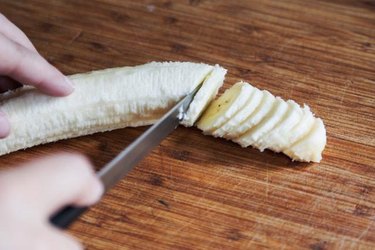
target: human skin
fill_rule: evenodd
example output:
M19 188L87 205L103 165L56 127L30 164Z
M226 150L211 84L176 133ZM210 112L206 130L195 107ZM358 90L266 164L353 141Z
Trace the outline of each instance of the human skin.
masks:
M61 250L69 249L71 250L82 249L82 245L75 239L64 232L52 226L49 222L49 217L63 207L68 204L79 206L90 206L99 200L103 192L103 186L96 176L88 160L81 155L64 153L47 157L0 172L0 249L26 249L37 250L52 249Z
M66 96L73 92L73 87L69 80L58 70L44 59L37 51L25 34L17 27L7 19L4 15L0 14L0 92L5 92L11 89L17 88L23 84L34 86L46 94L54 96ZM11 127L4 113L0 111L0 138L4 138L9 134Z
M96 176L90 163L85 157L75 154L64 153L50 156L18 166L13 166L6 170L0 172L0 249L29 249L33 250L58 249L82 249L82 245L76 240L64 232L52 226L49 222L49 217L63 207L67 205L88 206L93 204L99 200L103 192L103 185ZM66 96L73 92L73 87L69 80L64 75L41 56L24 33L0 13L0 93L8 91L26 85L31 85L48 95L59 97ZM11 132L11 126L5 114L0 109L0 139L5 137Z

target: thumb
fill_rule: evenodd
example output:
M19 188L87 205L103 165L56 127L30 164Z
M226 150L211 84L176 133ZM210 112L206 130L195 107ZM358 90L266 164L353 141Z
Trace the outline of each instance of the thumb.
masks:
M47 218L61 208L67 205L88 206L99 200L103 192L103 186L101 182L95 174L89 161L84 157L80 155L66 153L51 156L38 160L13 170L8 174L8 178L15 178L14 182L23 184L17 188L19 191L32 207L37 216Z

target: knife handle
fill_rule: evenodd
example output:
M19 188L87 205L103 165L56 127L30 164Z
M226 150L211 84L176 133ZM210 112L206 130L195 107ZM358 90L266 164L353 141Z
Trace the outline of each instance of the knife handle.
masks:
M82 214L89 208L87 207L81 207L67 206L60 210L50 218L50 223L58 228L63 229L65 229L69 227L72 222L73 222Z

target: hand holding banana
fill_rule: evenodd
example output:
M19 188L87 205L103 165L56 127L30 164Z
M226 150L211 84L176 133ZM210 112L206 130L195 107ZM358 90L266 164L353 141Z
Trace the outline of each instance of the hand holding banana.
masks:
M46 94L54 96L64 96L69 94L74 90L69 80L59 71L45 60L37 51L33 45L23 32L0 13L0 92L4 92L8 90L16 88L24 84L31 85L37 88ZM6 137L9 133L10 127L4 114L0 113L0 137Z
M91 166L87 160L81 156L66 154L53 156L8 170L0 173L0 249L82 249L81 245L75 240L66 234L52 227L48 221L49 216L65 205L72 204L87 206L96 202L102 194L102 185L94 174ZM68 95L73 91L73 87L64 75L46 61L37 51L25 34L13 24L4 16L0 14L0 93L19 87L22 83L34 86L46 94L54 96L63 96ZM4 113L0 111L0 137L4 138L9 134L11 127Z

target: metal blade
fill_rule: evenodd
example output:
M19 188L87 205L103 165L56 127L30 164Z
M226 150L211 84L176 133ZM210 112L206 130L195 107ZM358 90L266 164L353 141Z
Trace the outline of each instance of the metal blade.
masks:
M134 167L155 147L179 125L179 122L183 120L187 110L194 97L201 85L200 85L184 98L176 105L156 123L152 126L132 143L116 157L99 171L98 175L101 179L104 185L106 191L114 185L120 180Z
M199 85L195 90L184 98L165 115L132 143L123 151L103 168L98 174L104 185L106 192L127 174L140 161L156 146L178 126L179 122L183 120L187 110L194 97L201 85ZM74 221L89 208L87 207L66 206L55 214L51 216L50 220L51 224L61 229L67 228Z

